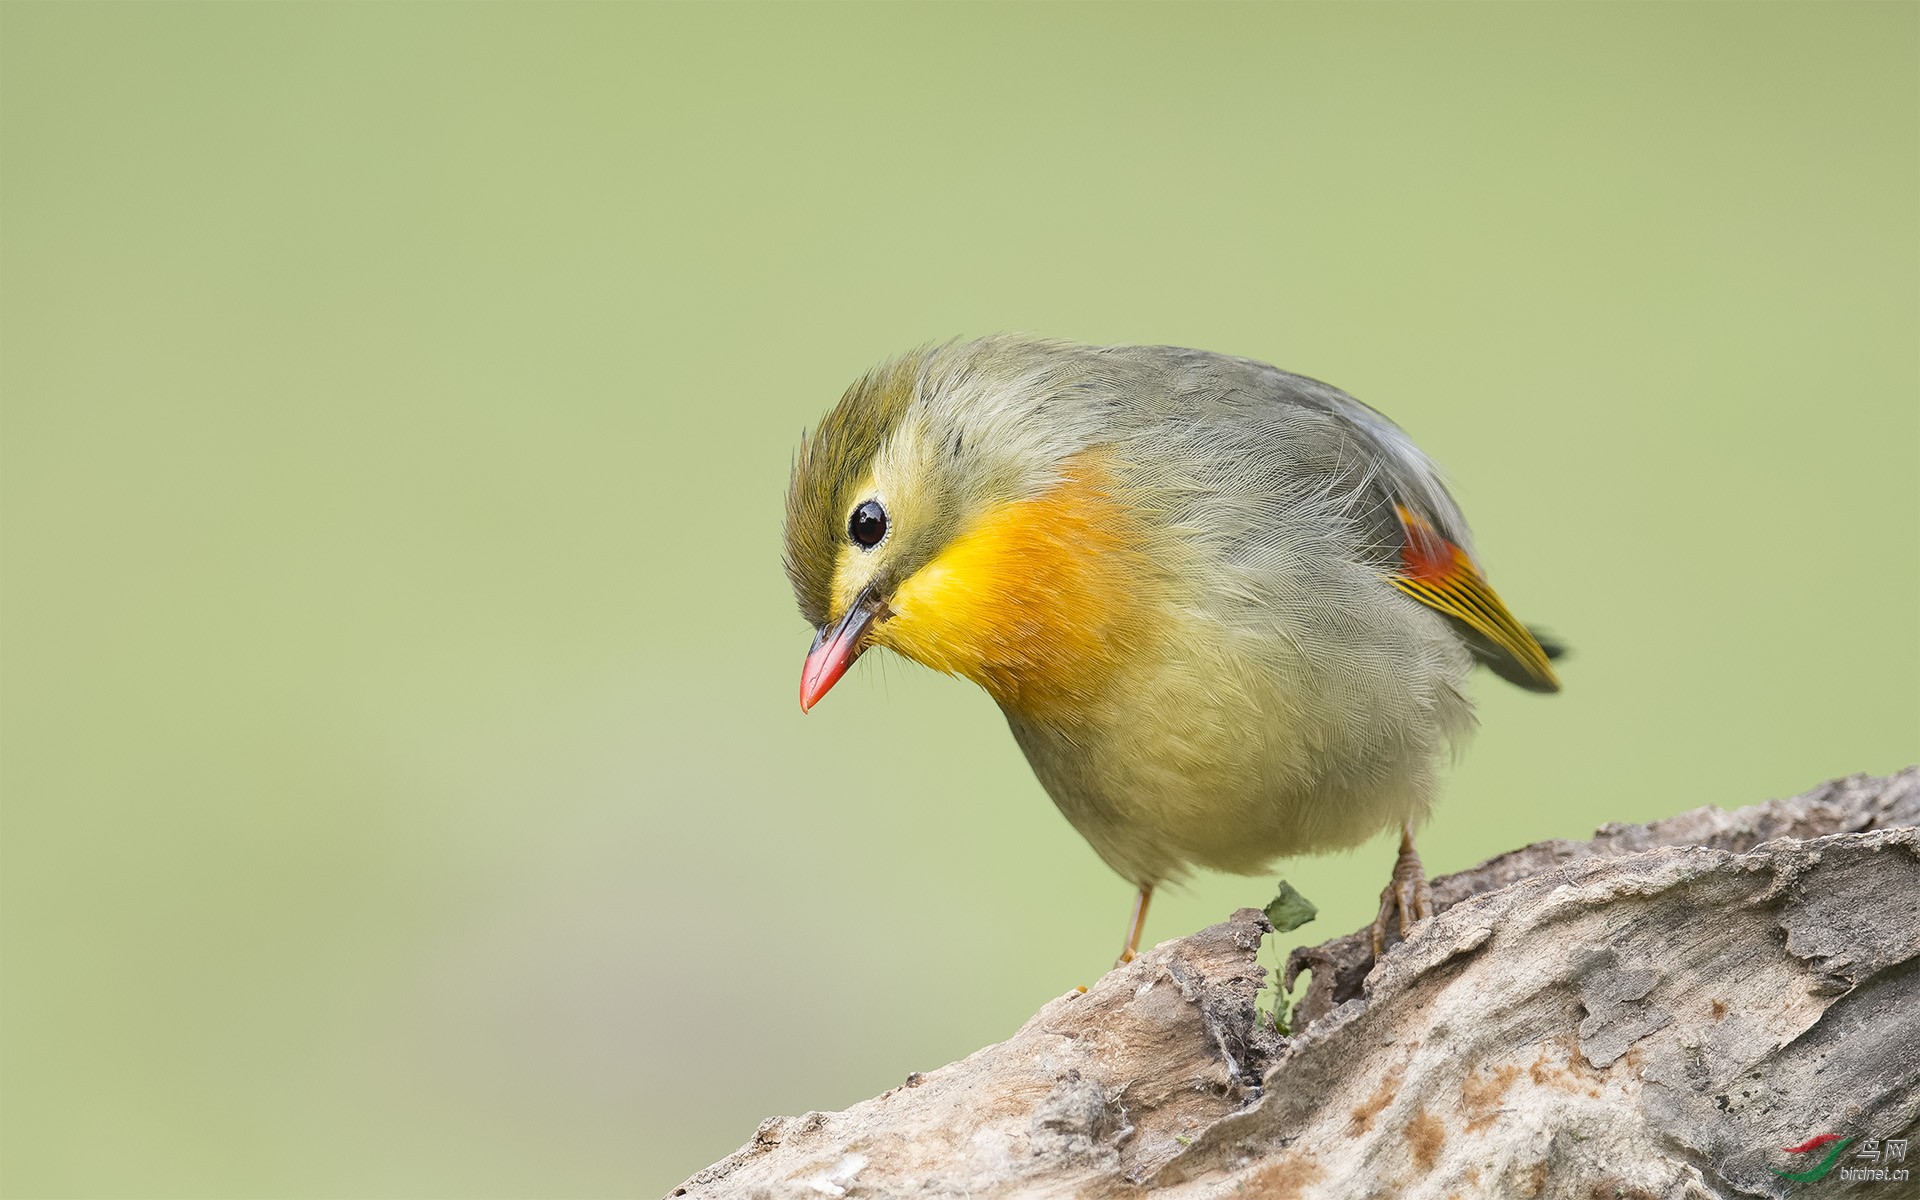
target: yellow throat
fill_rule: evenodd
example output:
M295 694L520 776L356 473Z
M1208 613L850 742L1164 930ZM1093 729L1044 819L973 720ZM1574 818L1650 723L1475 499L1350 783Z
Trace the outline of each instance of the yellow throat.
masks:
M896 589L890 601L892 616L875 627L872 641L934 669L976 681L1005 708L1032 718L1071 721L1075 711L1096 697L1155 622L1141 588L1152 576L1138 521L1112 490L1111 475L1098 451L1068 459L1061 480L1042 495L996 506Z

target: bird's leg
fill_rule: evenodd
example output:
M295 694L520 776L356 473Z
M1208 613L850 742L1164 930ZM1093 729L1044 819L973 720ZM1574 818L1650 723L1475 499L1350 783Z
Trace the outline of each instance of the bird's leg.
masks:
M1389 884L1382 892L1379 910L1372 928L1372 946L1376 963L1386 951L1388 922L1396 916L1401 939L1405 939L1416 924L1432 915L1431 891L1414 844L1411 820L1404 824L1400 848Z
M1115 965L1117 967L1133 961L1138 955L1138 948L1153 889L1151 885L1140 887L1135 900L1125 943Z

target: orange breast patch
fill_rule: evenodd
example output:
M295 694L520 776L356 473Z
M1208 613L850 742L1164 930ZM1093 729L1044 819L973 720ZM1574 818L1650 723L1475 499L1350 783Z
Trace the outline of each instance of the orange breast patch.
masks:
M1004 706L1035 718L1066 717L1099 692L1151 624L1149 604L1142 592L1150 587L1151 564L1142 550L1139 525L1110 489L1110 474L1096 451L1069 460L1062 481L1043 495L998 507L897 588L890 602L894 614L876 629L874 641L937 670L975 680Z

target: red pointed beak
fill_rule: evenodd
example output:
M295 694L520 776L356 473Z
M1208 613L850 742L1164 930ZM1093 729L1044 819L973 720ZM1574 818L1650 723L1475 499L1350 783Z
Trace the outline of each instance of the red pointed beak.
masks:
M863 599L853 604L839 621L818 634L805 661L800 688L800 703L803 713L809 711L845 673L864 648L864 638L876 615Z

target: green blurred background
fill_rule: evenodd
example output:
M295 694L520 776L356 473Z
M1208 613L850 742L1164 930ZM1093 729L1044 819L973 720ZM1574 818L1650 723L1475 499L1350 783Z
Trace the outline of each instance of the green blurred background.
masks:
M872 361L924 341L1012 328L1086 340L1176 342L1259 357L1338 383L1393 415L1452 472L1502 594L1576 647L1559 698L1480 683L1484 724L1423 844L1440 872L1539 837L1795 792L1837 773L1898 768L1919 753L1920 9L1913 5L1616 7L142 6L7 3L0 15L0 377L4 395L2 1190L25 1196L596 1196L657 1194L746 1139L764 1115L843 1106L994 1039L1111 962L1130 895L1052 810L983 693L899 663L865 665L805 720L794 697L808 637L778 566L781 497L796 436ZM1310 938L1362 924L1392 856L1385 842L1283 870L1324 911ZM1150 941L1189 931L1270 895L1271 880L1209 877L1155 905Z

